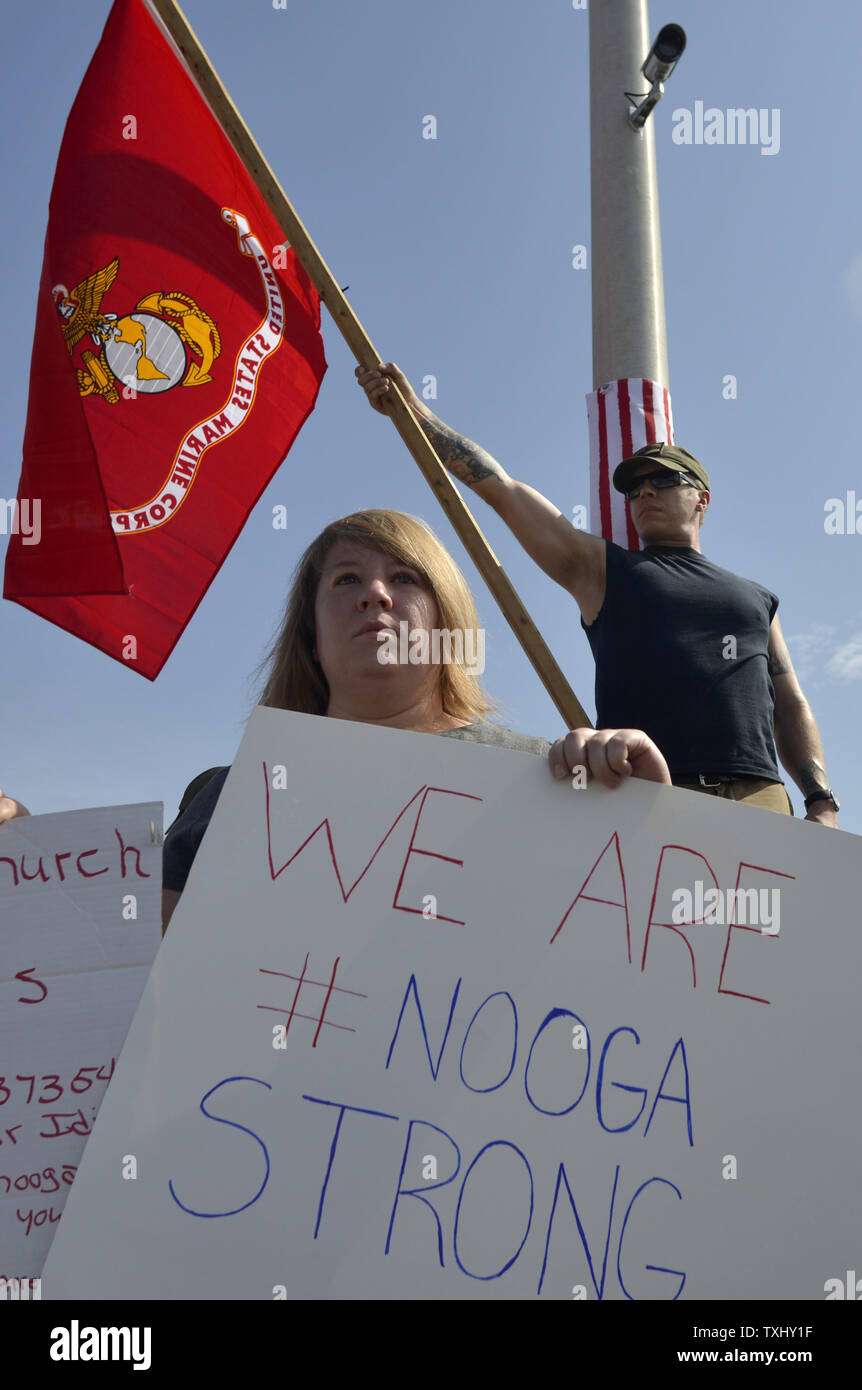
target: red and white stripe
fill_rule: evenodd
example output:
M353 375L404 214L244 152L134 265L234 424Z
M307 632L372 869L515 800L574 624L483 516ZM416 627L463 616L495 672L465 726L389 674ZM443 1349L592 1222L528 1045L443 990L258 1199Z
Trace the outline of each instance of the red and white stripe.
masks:
M659 442L673 443L673 427L670 398L667 388L646 379L622 379L610 383L587 396L587 404L590 444L590 509L591 531L629 550L640 549L640 542L624 497L613 487L612 476L618 463L644 445Z

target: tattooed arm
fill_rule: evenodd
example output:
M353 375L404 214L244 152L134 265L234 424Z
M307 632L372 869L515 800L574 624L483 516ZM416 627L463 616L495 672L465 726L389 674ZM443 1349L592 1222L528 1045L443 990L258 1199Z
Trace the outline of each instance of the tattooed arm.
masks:
M768 668L775 692L774 729L776 746L781 762L806 797L816 790L829 787L821 741L813 714L796 677L777 616L771 623L768 652ZM837 827L836 813L828 800L813 802L806 819Z
M381 413L389 413L386 400L390 379L397 384L414 416L449 472L485 500L507 525L533 560L553 579L575 596L587 623L594 619L603 603L605 583L605 548L603 540L575 528L548 499L532 488L511 478L488 452L441 421L415 393L396 365L387 362L378 369L355 373L372 406Z

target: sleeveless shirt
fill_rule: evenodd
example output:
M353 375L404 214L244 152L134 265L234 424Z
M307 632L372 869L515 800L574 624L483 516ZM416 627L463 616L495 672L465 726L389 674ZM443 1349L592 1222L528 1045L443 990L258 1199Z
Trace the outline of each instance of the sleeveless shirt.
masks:
M702 774L780 779L773 736L774 691L768 669L769 628L778 606L778 598L764 587L724 570L690 547L650 546L633 553L606 541L607 585L603 607L590 627L581 620L596 661L597 727L641 727L660 748L676 781Z

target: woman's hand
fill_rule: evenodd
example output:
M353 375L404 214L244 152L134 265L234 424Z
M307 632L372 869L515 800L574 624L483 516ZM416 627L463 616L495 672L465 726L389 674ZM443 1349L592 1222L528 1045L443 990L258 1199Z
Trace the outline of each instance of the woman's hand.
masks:
M607 787L615 788L626 778L631 776L671 786L671 778L667 764L659 749L643 731L631 729L616 730L610 729L597 730L584 728L572 731L554 743L549 752L549 765L555 778L573 777L581 769L584 782L594 778Z
M0 790L0 823L19 817L29 816L30 812L23 804L3 794L2 790Z

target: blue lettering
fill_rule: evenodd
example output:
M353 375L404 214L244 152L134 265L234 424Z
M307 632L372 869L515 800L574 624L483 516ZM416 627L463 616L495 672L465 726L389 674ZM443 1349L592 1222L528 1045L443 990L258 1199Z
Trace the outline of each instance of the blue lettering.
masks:
M493 1091L505 1084L514 1069L516 1059L518 1036L518 1019L517 1010L512 996L505 991L500 991L486 998L475 1012L466 1031L461 1049L459 1064L460 1074L463 1084L476 1093L485 1093ZM463 1068L464 1054L470 1032L480 1012L489 1004L491 1000L498 997L507 998L511 1006L513 1018L513 1045L511 1058L508 1069L500 1081L491 1086L479 1087L472 1086L466 1079Z
M429 1122L418 1120L410 1120L408 1127L407 1139L403 1155L396 1194L391 1214L385 1249L385 1254L389 1253L394 1222L399 1199L403 1195L415 1197L422 1202L432 1211L437 1225L438 1257L440 1266L444 1267L442 1232L441 1223L437 1211L424 1194L433 1189L444 1187L454 1180L460 1170L460 1149L452 1137L443 1130ZM421 1124L442 1135L453 1146L456 1156L456 1165L453 1173L447 1178L434 1182L424 1182L421 1189L403 1189L401 1185L405 1171L413 1127Z
M268 1089L273 1089L269 1084L257 1078L247 1077L228 1077L209 1090L200 1103L200 1109L206 1117L238 1129L248 1134L259 1144L263 1151L266 1165L266 1170L262 1184L254 1196L240 1207L224 1212L200 1212L186 1206L179 1200L174 1189L172 1180L169 1180L169 1188L172 1198L181 1209L194 1216L204 1218L214 1218L237 1214L255 1203L264 1191L270 1172L270 1163L267 1148L259 1136L243 1125L211 1114L206 1108L206 1103L213 1094L226 1084L238 1081L253 1081L264 1086Z
M548 1014L537 1031L532 1042L525 1069L524 1080L526 1095L531 1105L543 1114L559 1116L570 1113L580 1102L586 1090L589 1079L591 1060L591 1046L588 1027L578 1016L569 1010L554 1008ZM586 1072L582 1088L576 1099L569 1105L559 1110L546 1109L535 1101L530 1091L528 1076L534 1049L545 1028L555 1019L563 1017L573 1018L584 1028L587 1037L586 1062Z
M461 1271L474 1279L487 1280L498 1278L515 1263L522 1250L531 1226L534 1204L534 1184L530 1166L525 1156L517 1146L507 1141L493 1141L480 1149L464 1176L458 1201L455 1218L453 1240L455 1258ZM458 1228L466 1185L471 1173L483 1154L496 1147L512 1149L519 1157L526 1168L530 1184L530 1202L526 1228L517 1250L501 1268L488 1274L478 1274L466 1268L458 1254ZM507 1197L506 1208L511 1207L511 1201Z
M680 1038L675 1045L669 1059L660 1083L644 1133L647 1134L657 1105L660 1099L668 1100L685 1105L686 1109L687 1128L690 1147L693 1145L690 1084L684 1040ZM663 1095L662 1087L667 1077L677 1051L681 1052L685 1082L685 1095L681 1096Z
M609 1132L624 1132L633 1127L637 1122L645 1106L648 1092L643 1088L630 1086L615 1082L610 1083L616 1088L642 1095L641 1105L636 1115L628 1124L613 1126L605 1124L602 1109L602 1096L603 1076L606 1057L610 1045L614 1037L619 1033L628 1032L634 1037L636 1045L640 1045L640 1038L634 1029L626 1027L621 1027L612 1031L608 1036L603 1047L598 1070L596 1094L597 1117L602 1128Z
M446 1028L438 1054L436 1068L432 1059L421 1003L419 998L415 975L411 974L399 1014L394 1035L387 1055L386 1069L388 1069L408 999L412 989L415 1001L432 1078L436 1081L440 1065L451 1027L454 1011L462 980L459 978L453 994Z
M621 1268L621 1260L623 1241L630 1213L637 1199L643 1191L653 1183L661 1183L670 1187L676 1194L679 1200L682 1200L681 1194L674 1184L664 1178L653 1177L639 1187L632 1198L624 1218L621 1230L618 1250L617 1269L620 1285L627 1299L634 1302L634 1297L628 1291L624 1283ZM646 1265L646 1269L657 1272L666 1272L680 1277L680 1284L671 1301L675 1301L679 1298L686 1279L686 1273L658 1266Z
M318 1235L327 1188L345 1111L349 1110L359 1113L397 1120L397 1116L381 1112L322 1099L303 1094L302 1098L311 1102L323 1105L331 1106L340 1110L329 1154L326 1172L321 1192L314 1232L315 1240Z
M614 1183L612 1192L601 1277L601 1283L597 1284L589 1245L568 1180L564 1164L560 1163L559 1167L546 1238L544 1254L537 1294L541 1294L547 1263L550 1240L561 1182L565 1184L570 1206L575 1217L580 1238L588 1262L590 1273L598 1299L602 1301L606 1275L606 1270L615 1200L620 1170L620 1165L616 1166Z

